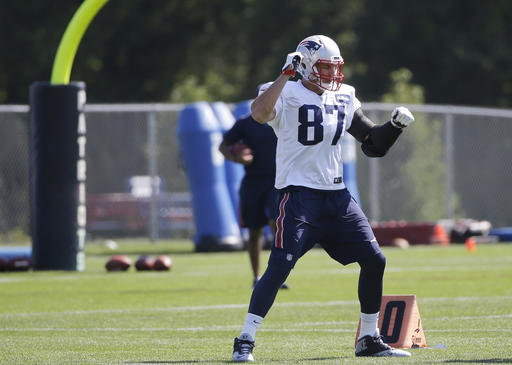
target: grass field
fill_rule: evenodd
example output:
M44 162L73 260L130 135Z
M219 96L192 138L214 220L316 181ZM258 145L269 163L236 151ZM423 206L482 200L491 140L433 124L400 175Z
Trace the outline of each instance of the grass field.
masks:
M251 277L247 254L243 252L202 254L193 253L190 242L179 241L153 244L142 242L122 242L115 252L97 243L87 246L87 268L85 272L33 272L0 274L0 364L217 364L228 363L231 357L233 338L238 335L246 313L251 291ZM280 292L258 333L254 352L257 364L499 364L512 363L512 244L480 244L476 252L467 252L464 245L438 246L415 246L407 250L383 248L387 260L384 294L416 294L427 342L427 349L414 349L410 359L355 358L353 347L359 312L357 293L358 265L339 266L320 249L311 250L297 265L287 280L292 289ZM137 272L132 268L124 273L107 273L103 265L112 253L125 253L134 259L142 253L167 253L175 263L170 272ZM263 252L263 261L268 255L268 251Z

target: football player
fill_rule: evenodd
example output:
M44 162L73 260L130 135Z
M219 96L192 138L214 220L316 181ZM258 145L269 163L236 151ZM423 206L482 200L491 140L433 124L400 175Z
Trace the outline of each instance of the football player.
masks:
M273 236L275 232L275 220L277 216L277 208L278 190L274 187L275 177L275 155L277 139L275 133L269 125L257 123L250 114L237 120L234 124L224 135L223 140L219 147L219 151L223 154L226 159L243 164L245 168L245 174L241 183L239 194L240 198L240 215L241 225L249 230L248 247L249 256L254 277L253 282L253 288L260 277L260 269L259 258L262 247L263 233L264 226L269 225ZM232 148L240 141L249 147L252 154L237 154ZM288 285L284 282L280 288L288 290Z
M355 351L356 356L410 356L409 352L393 348L383 342L378 330L378 317L382 299L383 277L386 261L364 213L344 185L341 145L346 131L361 143L362 151L369 157L383 157L406 127L414 121L414 117L406 107L399 107L393 110L390 121L377 125L364 115L353 87L343 83L342 67L344 62L337 44L331 38L321 35L315 35L306 38L299 43L295 52L288 54L280 75L274 82L263 87L251 106L252 116L257 122L270 124L278 138L276 154L276 175L275 186L279 191L279 213L276 223L276 236L265 272L253 290L246 319L239 336L234 340L233 361L254 361L253 350L256 332L274 301L280 285L285 281L298 259L318 243L335 260L343 265L357 262L360 267L358 287L361 327ZM302 76L300 82L289 81L297 72Z

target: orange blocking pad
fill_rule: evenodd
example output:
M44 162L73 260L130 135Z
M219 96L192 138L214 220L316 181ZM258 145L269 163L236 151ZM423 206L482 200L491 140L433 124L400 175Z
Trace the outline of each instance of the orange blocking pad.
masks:
M419 311L415 295L383 295L382 302L380 310L378 326L383 337L384 342L396 348L426 347L426 341L422 325ZM360 321L356 335L356 343L359 336L360 328Z
M388 246L393 245L393 240L397 238L402 238L407 240L411 245L418 244L434 244L449 245L450 241L449 237L444 227L440 224L429 222L416 222L394 221L372 223L371 227L380 246Z

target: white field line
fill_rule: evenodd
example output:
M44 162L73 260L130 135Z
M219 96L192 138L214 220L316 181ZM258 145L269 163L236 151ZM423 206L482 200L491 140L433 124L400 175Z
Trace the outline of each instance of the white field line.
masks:
M13 317L26 317L37 316L60 315L77 315L100 314L108 314L115 313L126 314L144 312L175 312L198 311L216 310L237 309L248 309L248 303L246 304L227 304L204 306L192 306L174 307L154 308L120 309L85 310L54 312L40 312L18 313L6 313L0 314L0 318ZM331 302L303 302L277 303L272 306L275 307L305 307L316 306L321 307L343 305L357 305L358 301L333 301Z
M111 327L71 328L54 327L30 328L0 328L0 332L206 332L231 331L240 329L240 324L234 325L212 326L203 326L172 328L144 327L135 327L115 328ZM352 333L357 325L356 321L326 321L322 322L304 322L289 324L285 325L289 328L270 327L260 329L260 331L269 332L318 332L341 333ZM469 328L455 329L428 329L429 333L436 332L440 333L479 332L512 332L512 328L499 328L491 329ZM446 321L448 320L453 321L483 319L505 319L512 318L512 313L500 315L466 316L435 318L436 319L429 318L428 321L437 320ZM351 328L317 328L321 326L348 326Z
M355 333L354 328L348 329L321 329L317 328L313 329L304 329L300 328L294 329L267 329L263 328L258 331L269 332L330 332L337 333L335 332L342 333ZM448 329L432 330L428 330L429 334L431 332L501 332L512 332L512 329L504 329L500 328L496 329L469 329L463 328L465 329Z
M40 276L36 275L5 277L0 277L0 283L11 283L27 281L62 281L78 279L96 279L105 280L104 273L91 273L59 274L53 275L44 275ZM417 272L462 271L468 271L467 261L462 265L456 265L457 262L443 264L436 266L414 266L390 267L386 268L386 273ZM313 272L316 274L343 275L351 275L359 273L359 268L355 266L353 267L343 267L321 270L301 268L300 267L293 271L292 275L308 275ZM471 271L492 271L504 269L510 269L512 261L507 258L498 261L492 264L484 265L475 265L471 267ZM172 276L186 277L217 276L225 275L225 271L216 269L214 272L206 271L199 272L195 271L173 271ZM148 277L153 277L160 278L164 277L165 273L153 273L143 273Z
M386 273L418 272L422 272L459 271L468 271L467 263L466 266L461 265L459 266L442 265L436 266L421 266L399 267L392 267L386 268ZM292 273L294 275L310 275L311 273L320 274L349 275L347 274L359 274L359 268L343 268L338 268L319 270L299 269ZM501 262L494 265L488 265L480 266L474 271L491 271L510 268L510 262ZM473 271L474 266L472 266L470 271Z
M464 297L433 297L429 298L427 297L418 299L419 302L428 302L449 301L451 302L456 301L463 301L461 302L469 301L473 301L496 300L511 300L510 304L512 307L512 296L466 296ZM391 294L386 294L389 295Z
M176 312L199 311L218 310L241 309L247 309L249 304L219 304L221 305L199 306L165 307L147 308L121 309L78 310L74 311L46 312L9 313L0 313L0 318L27 317L57 315L79 315L102 314L111 314L115 313L120 314L163 312ZM298 302L276 303L272 307L318 307L341 306L347 305L350 306L358 305L358 301L354 300L344 301L314 302ZM460 301L464 302L477 301L476 302L493 300L495 301L512 300L512 296L489 296L487 297L454 297L422 298L420 302L429 302ZM467 317L470 318L477 318L475 317Z
M136 328L112 328L108 327L102 328L53 328L49 327L43 328L0 328L0 332L202 332L235 331L240 329L240 325L229 325L225 326L196 327L182 328L156 328L144 327ZM258 331L265 332L319 332L342 333L353 333L357 323L354 322L350 329L338 328L307 328L303 327L291 328L262 328ZM492 329L470 328L462 328L460 329L428 329L428 333L446 333L461 332L465 333L472 332L494 332L498 333L507 332L512 332L512 328L498 328Z
M472 316L468 316L448 317L428 318L428 321L446 321L455 319L460 320L465 320L486 319L502 319L511 318L512 320L512 313L510 314L492 315Z

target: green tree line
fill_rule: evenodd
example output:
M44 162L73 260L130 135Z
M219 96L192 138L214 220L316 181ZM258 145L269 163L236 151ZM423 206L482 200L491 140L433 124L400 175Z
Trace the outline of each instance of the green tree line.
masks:
M391 0L289 1L259 0L110 0L92 22L79 47L72 72L72 79L87 82L88 102L184 102L196 100L221 100L231 102L253 97L258 84L275 79L288 52L293 51L300 40L311 34L326 34L340 43L345 62L346 82L356 86L361 101L377 101L392 87L391 72L404 68L412 72L411 82L424 87L426 103L478 105L512 107L512 3L508 0L446 0L422 1ZM0 103L28 103L28 89L33 82L49 80L54 56L63 33L71 18L82 2L78 0L3 1L0 11Z
M297 43L308 35L325 34L338 41L345 59L344 72L347 83L354 85L361 102L380 101L396 103L429 103L512 107L512 2L508 0L436 0L432 1L378 0L307 1L243 0L110 0L91 23L78 49L72 72L72 80L86 81L88 103L129 102L187 102L199 100L234 102L255 97L256 85L276 78L288 53L294 51ZM49 80L54 56L67 24L82 2L78 0L4 1L0 9L0 104L28 104L29 86L34 82ZM392 151L399 159L393 168L383 171L382 195L388 204L393 204L393 216L383 219L433 220L444 215L443 191L446 171L443 163L442 122L417 115L418 122ZM22 218L5 212L15 211L16 206L28 206L28 171L19 168L26 151L4 151L0 174L0 232L9 232L16 228L28 233L28 209ZM120 159L126 164L144 164L145 132L134 129L129 133L138 148L130 148L131 158ZM96 161L106 164L116 155L104 151L97 156L89 150L90 167ZM16 146L26 146L27 123L16 127ZM96 181L89 174L88 190L104 184L107 177ZM458 215L465 216L463 204L479 204L475 202L454 202ZM509 141L500 144L489 143L495 157ZM124 177L113 174L107 176L119 185ZM403 195L414 197L405 201L388 198ZM405 157L399 153L406 149L415 151ZM5 137L13 136L5 124ZM506 159L506 152L502 158L495 158L493 164ZM468 174L478 174L469 167ZM4 149L13 147L4 142ZM502 184L492 179L491 184Z

